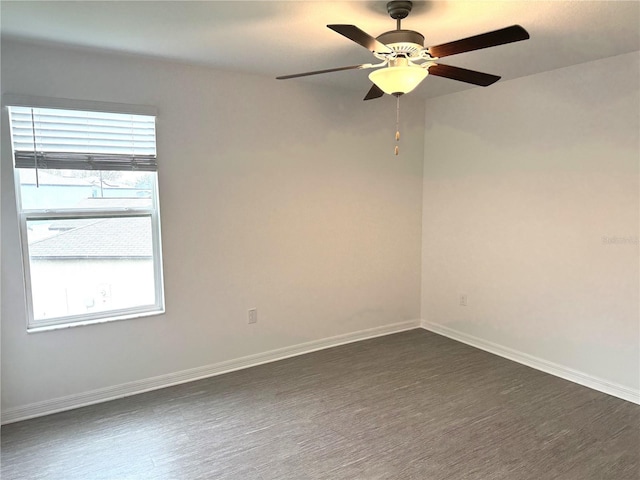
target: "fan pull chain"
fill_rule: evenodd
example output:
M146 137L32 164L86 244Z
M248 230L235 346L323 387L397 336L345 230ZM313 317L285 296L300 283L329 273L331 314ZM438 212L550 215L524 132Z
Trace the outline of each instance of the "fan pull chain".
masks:
M395 96L397 100L396 113L396 131L395 138L396 142L399 142L400 138L399 126L400 118L400 95ZM398 156L399 152L399 145L396 145L394 151L395 155Z

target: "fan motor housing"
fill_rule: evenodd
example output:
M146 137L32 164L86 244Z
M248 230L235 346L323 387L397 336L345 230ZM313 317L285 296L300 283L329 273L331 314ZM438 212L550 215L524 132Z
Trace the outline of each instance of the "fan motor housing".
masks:
M410 56L417 53L424 48L424 36L418 32L410 30L394 30L383 33L376 38L377 40L391 48L398 53L404 53Z

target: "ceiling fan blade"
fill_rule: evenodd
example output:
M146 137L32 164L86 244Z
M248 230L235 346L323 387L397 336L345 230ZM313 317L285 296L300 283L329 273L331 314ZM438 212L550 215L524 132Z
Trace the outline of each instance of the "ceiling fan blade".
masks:
M373 84L371 88L366 95L363 100L365 101L368 100L383 97L384 93L377 85Z
M294 74L276 77L276 79L288 79L307 76L327 73L355 69L360 69L364 68L369 64L361 64L359 65L355 65L328 69Z
M354 25L337 24L327 25L327 27L366 48L372 52L385 53L393 53L393 50L380 42L375 38L360 29Z
M456 54L500 45L528 39L530 38L528 32L522 27L518 25L514 25L509 27L451 42L427 48L430 56L440 58Z
M429 66L429 74L456 80L485 87L497 82L502 77L494 75L447 65L437 64Z

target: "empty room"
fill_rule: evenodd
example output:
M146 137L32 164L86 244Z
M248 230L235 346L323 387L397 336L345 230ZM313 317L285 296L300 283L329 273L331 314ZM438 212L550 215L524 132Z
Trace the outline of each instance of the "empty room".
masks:
M1 480L269 480L285 479L548 480L638 480L640 465L640 1L19 1L1 0L0 280Z

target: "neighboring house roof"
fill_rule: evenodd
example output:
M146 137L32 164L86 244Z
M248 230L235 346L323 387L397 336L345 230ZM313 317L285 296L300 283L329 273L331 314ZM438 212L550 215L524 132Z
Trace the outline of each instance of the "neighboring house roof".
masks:
M35 242L29 245L30 256L37 259L48 258L66 259L91 258L152 258L152 241L150 217L116 217L114 218L84 220L81 225L76 224L76 228L65 230L58 234ZM74 221L67 221L67 225L71 225Z

